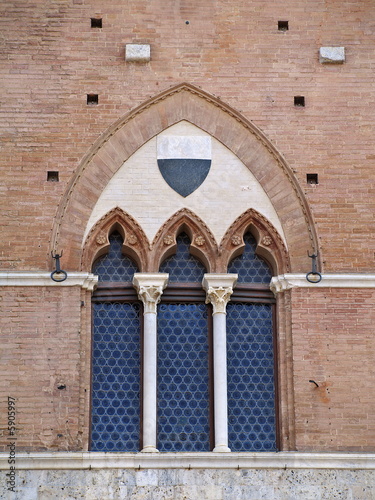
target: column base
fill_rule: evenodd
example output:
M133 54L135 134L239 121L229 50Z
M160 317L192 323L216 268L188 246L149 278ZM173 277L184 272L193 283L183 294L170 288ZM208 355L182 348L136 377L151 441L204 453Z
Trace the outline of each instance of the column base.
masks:
M141 451L141 453L159 453L159 451L156 447L152 446L148 446L144 447Z
M231 452L231 450L228 446L224 445L218 445L211 451L216 452L224 453Z

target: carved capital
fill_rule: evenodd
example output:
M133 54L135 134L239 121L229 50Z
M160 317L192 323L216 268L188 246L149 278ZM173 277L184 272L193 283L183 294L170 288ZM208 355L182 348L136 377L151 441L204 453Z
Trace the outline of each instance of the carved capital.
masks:
M234 287L237 282L237 274L205 274L203 280L202 285L206 292L206 303L211 303L213 306L213 314L218 313L226 313L226 306L233 292Z
M156 313L156 309L157 305L160 301L163 291L167 284L169 275L166 273L135 273L133 279L133 286L136 288L138 295L144 306L144 313Z

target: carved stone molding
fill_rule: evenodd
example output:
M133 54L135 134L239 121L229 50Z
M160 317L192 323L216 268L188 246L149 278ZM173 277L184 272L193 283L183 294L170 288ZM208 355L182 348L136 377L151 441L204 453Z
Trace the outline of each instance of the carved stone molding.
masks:
M206 303L211 303L213 307L213 314L220 313L226 313L226 306L233 292L233 288L237 282L238 274L205 274L202 283L203 287L206 292Z
M152 246L152 255L150 259L152 267L152 269L159 269L161 263L168 257L174 254L176 247L176 237L183 231L187 233L191 242L190 249L190 253L199 259L203 264L207 270L212 271L216 269L218 258L217 244L213 235L205 223L195 214L190 210L185 208L178 211L161 226L154 239Z
M157 305L160 301L163 291L167 285L169 276L168 273L134 273L133 286L136 288L138 295L144 306L144 313L152 313L156 314Z
M144 232L136 220L117 206L109 212L98 221L92 228L87 237L82 251L81 270L91 270L93 262L100 256L107 252L109 248L109 235L116 230L124 237L123 252L133 259L137 264L140 271L147 271L149 242Z
M245 246L243 240L244 235L248 230L254 236L257 242L256 253L265 259L271 265L274 274L279 274L290 271L290 264L288 252L283 240L278 232L266 218L254 209L249 209L237 218L226 232L219 246L219 251L221 258L221 266L220 270L225 270L232 259L236 257L242 253Z

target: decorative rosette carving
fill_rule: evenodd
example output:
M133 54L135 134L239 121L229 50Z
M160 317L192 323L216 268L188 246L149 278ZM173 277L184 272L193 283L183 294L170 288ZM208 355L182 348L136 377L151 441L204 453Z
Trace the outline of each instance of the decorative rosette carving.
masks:
M272 241L272 238L269 236L267 235L263 237L262 242L263 245L267 246L271 245Z
M165 246L171 245L174 241L174 240L173 236L169 235L165 235L163 239L164 245L167 245Z
M203 246L205 243L205 238L201 235L197 235L199 236L195 237L194 241L197 246Z
M135 245L138 241L138 239L136 235L132 234L130 234L127 238L127 242L131 245Z
M107 241L107 235L103 231L99 233L96 238L96 242L98 245L102 245L106 243Z
M231 239L232 245L237 246L241 244L242 240L242 238L238 235L233 235Z

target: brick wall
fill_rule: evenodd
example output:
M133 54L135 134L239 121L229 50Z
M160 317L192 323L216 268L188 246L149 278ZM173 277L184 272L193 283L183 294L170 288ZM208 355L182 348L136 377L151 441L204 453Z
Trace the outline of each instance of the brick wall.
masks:
M2 406L0 427L2 450L5 451L8 435L6 416L6 402L8 396L16 399L16 428L17 448L27 450L71 450L80 449L87 440L87 424L85 429L84 410L87 391L85 372L89 373L89 369L85 365L85 329L86 305L81 306L81 293L79 288L8 287L1 290L0 313L1 345L2 353L0 361L0 400Z
M327 271L371 270L375 250L367 237L374 231L374 199L371 178L375 157L372 134L374 95L372 85L375 13L370 2L315 2L290 0L285 2L241 1L180 2L112 1L108 2L60 0L51 2L8 2L3 6L2 25L1 75L3 91L1 128L2 146L1 166L3 195L0 200L3 232L0 255L2 267L7 269L46 268L48 260L48 242L57 204L78 164L96 139L117 119L150 97L182 81L190 82L219 97L261 128L291 166L306 194L316 221ZM124 63L124 43L151 43L151 63L143 65ZM329 66L318 63L318 48L325 45L346 46L346 64ZM85 96L90 93L99 93L99 106L87 106ZM47 170L60 172L60 183L46 183ZM319 173L319 186L306 185L306 173ZM305 95L306 108L294 107L294 95ZM90 17L103 18L103 29L90 28ZM277 30L277 20L289 20L289 31L283 32Z
M312 213L325 272L372 272L374 267L374 219L375 201L373 181L375 154L373 138L375 14L372 2L287 0L188 1L100 0L4 1L1 23L0 77L2 82L0 133L2 153L0 159L0 270L45 270L51 268L50 243L58 210L74 174L94 144L111 125L152 97L184 81L208 92L260 129L293 172ZM300 450L371 450L374 438L372 391L374 384L372 326L374 322L373 290L293 290L291 306L292 330L284 345L293 352L293 388L289 375L285 375L284 397L295 402L296 448ZM90 313L86 310L80 311L81 293L78 289L8 288L1 289L1 342L4 354L1 362L2 402L10 390L18 398L22 436L18 445L27 450L87 448L88 424L87 399ZM81 237L85 231L78 211L69 214L72 237L58 242L65 253L61 265L68 270L79 270ZM124 62L124 43L150 43L151 62L143 65ZM347 59L343 65L320 65L317 52L321 46L345 46ZM287 242L291 254L305 255L310 243L306 240L306 249L291 237ZM311 261L306 257L296 259L296 271L307 272ZM104 162L92 178L112 176ZM318 173L319 185L307 185L306 173ZM103 29L90 28L90 17L102 17ZM93 193L84 184L77 195L86 201ZM99 94L99 105L86 105L86 95ZM306 107L294 107L294 96L305 95ZM59 171L59 182L47 182L47 171ZM289 20L289 31L283 32L276 28L279 20ZM160 105L160 128L168 120ZM300 222L290 217L284 231ZM56 389L60 381L67 389ZM155 123L146 124L152 132ZM289 403L288 418L293 419Z
M375 296L374 290L329 289L292 290L292 312L293 351L296 443L296 449L300 451L313 450L353 450L374 451L375 428L373 418L375 407L373 395L375 339L373 333L373 307ZM317 386L309 380L314 380L319 386Z

